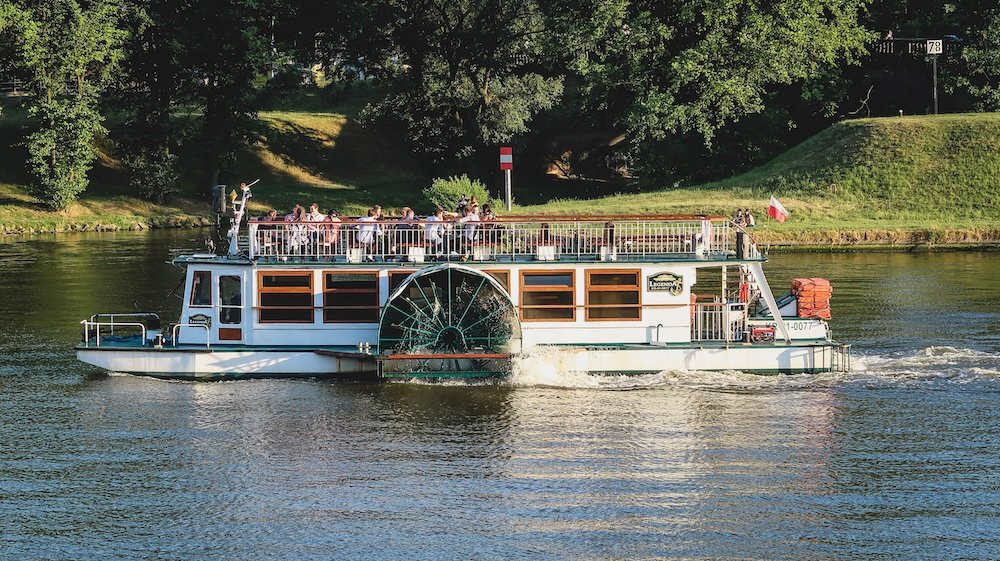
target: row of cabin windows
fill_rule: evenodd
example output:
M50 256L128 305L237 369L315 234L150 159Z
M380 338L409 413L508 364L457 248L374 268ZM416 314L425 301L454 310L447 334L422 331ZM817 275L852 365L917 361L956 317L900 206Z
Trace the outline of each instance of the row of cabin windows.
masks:
M586 320L641 320L641 297L640 274L638 270L625 271L585 271L586 312ZM552 271L548 272L522 272L521 293L521 314L524 321L572 321L576 320L575 291L575 271Z
M377 273L349 272L326 272L323 277L323 322L378 323L380 313ZM314 319L313 294L313 277L311 273L284 272L263 273L259 274L259 321L263 323L312 323ZM589 271L585 272L586 320L641 320L641 291L639 270L627 271ZM521 319L527 321L574 321L576 317L574 271L521 272ZM239 324L242 319L242 295L239 276L221 275L219 279L220 323ZM211 306L212 298L211 273L207 271L195 271L193 277L191 306ZM392 271L389 275L390 292L394 291L411 273L403 271ZM488 271L509 292L509 271Z
M322 290L323 296L323 322L375 323L379 321L378 282L377 273L339 272L324 273ZM313 294L313 275L309 273L259 273L259 321L263 323L312 323L314 319Z

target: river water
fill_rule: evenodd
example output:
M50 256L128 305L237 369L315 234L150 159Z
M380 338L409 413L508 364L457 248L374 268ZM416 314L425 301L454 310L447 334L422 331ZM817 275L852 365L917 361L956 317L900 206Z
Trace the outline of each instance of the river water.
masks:
M1000 253L776 255L767 267L772 287L785 287L792 276L823 276L835 283L833 329L838 338L855 344L855 371L843 374L761 377L739 373L666 372L644 377L603 379L552 369L543 354L521 362L511 380L493 384L337 383L314 381L168 382L132 376L111 376L76 362L71 349L78 338L78 321L96 311L163 310L176 315L178 300L166 297L181 272L165 262L171 255L201 248L201 231L111 233L0 242L0 559L86 560L571 559L999 559L1000 551Z

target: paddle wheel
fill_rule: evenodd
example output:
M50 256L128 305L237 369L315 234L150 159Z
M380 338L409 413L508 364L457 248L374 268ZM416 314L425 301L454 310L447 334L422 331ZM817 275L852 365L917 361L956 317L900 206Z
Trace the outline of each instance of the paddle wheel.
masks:
M384 377L459 375L470 377L490 376L508 372L511 353L520 351L521 331L517 311L503 286L488 274L469 267L453 264L443 264L415 272L391 293L383 311L379 328L379 365Z

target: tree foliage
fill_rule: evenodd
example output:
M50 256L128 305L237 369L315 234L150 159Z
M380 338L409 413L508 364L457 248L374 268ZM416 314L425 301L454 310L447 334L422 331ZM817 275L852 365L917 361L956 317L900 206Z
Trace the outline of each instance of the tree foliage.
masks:
M341 39L350 41L347 51L363 62L367 71L389 83L390 91L385 99L369 107L366 114L370 121L385 119L401 124L415 147L440 162L461 160L471 155L480 146L508 141L529 131L529 122L537 112L552 107L562 95L562 76L546 74L532 65L543 52L544 21L534 0L377 0L368 7L371 18L363 22L360 32Z
M769 90L813 76L823 68L860 53L870 34L860 24L858 18L866 0L777 0L769 3L750 0L689 0L682 2L660 2L653 0L542 0L545 10L568 48L578 54L572 66L583 76L583 101L589 113L614 115L614 124L627 130L638 161L648 161L649 153L673 136L694 131L709 143L720 128L764 109Z
M957 108L1000 109L1000 13L994 0L909 1L865 0L343 0L333 3L319 0L0 0L0 69L16 58L18 74L31 82L30 112L40 127L28 140L34 192L52 208L65 208L87 185L95 136L104 133L99 105L113 99L124 118L117 141L135 191L161 203L179 188L179 154L197 138L199 184L208 185L224 180L237 148L251 136L253 120L264 99L300 86L303 69L321 62L340 90L353 79L373 82L379 95L362 111L363 122L406 137L415 151L429 155L438 175L469 171L484 148L503 143L537 147L553 137L578 141L551 142L554 162L575 151L592 167L631 181L637 176L659 186L677 180L699 181L748 168L837 118L846 116L845 99L856 109L878 76L896 72L922 76L905 82L913 92L926 92L922 55L878 60L866 54L869 42L888 29L907 37L952 37L962 52L939 59L942 83L954 93ZM912 93L907 112L920 112L924 93Z
M962 52L963 71L957 77L957 85L966 89L977 101L978 110L1000 111L1000 8L995 7L982 13L980 26L975 32L975 39Z
M101 115L96 108L102 87L123 56L122 46L127 33L117 26L123 7L118 0L96 0L82 4L76 0L49 0L21 3L17 45L24 68L29 72L33 94L29 113L38 119L41 128L28 137L29 166L34 178L32 193L52 209L65 209L89 183L87 174L95 157L94 137L104 132Z

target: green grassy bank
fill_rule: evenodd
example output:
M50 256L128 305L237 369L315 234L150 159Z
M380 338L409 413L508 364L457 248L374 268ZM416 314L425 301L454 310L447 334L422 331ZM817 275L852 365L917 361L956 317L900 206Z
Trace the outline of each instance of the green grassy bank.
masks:
M526 212L587 213L599 212L684 213L698 212L731 215L736 208L752 208L758 218L757 238L765 243L819 247L835 245L911 246L915 245L976 246L1000 244L1000 119L1000 114L964 114L951 115L855 120L837 123L768 163L738 176L706 185L646 193L614 196L592 201L567 200L521 209ZM792 215L786 223L767 222L764 218L770 194L779 198Z
M512 214L705 213L731 215L735 208L752 208L758 217L757 240L771 245L899 247L924 246L998 246L1000 237L1000 113L854 120L838 123L768 163L739 176L711 184L591 199L559 199L536 205L516 206ZM261 178L251 207L258 211L314 202L349 213L360 213L376 202L388 208L428 206L420 191L429 183L398 141L360 127L353 116L362 104L350 98L341 104L310 111L274 111L261 113L250 143L239 153L234 167L241 176L222 178L228 183ZM46 211L26 192L23 139L31 127L21 110L7 106L0 121L0 233L21 233L198 225L208 223L208 206L196 173L188 171L182 181L188 188L169 204L161 207L131 196L112 144L103 144L90 189L75 206L60 214ZM768 196L773 193L792 212L785 225L765 221ZM567 192L540 179L535 182L515 178L515 192ZM195 145L182 158L185 170L197 170L199 151Z

